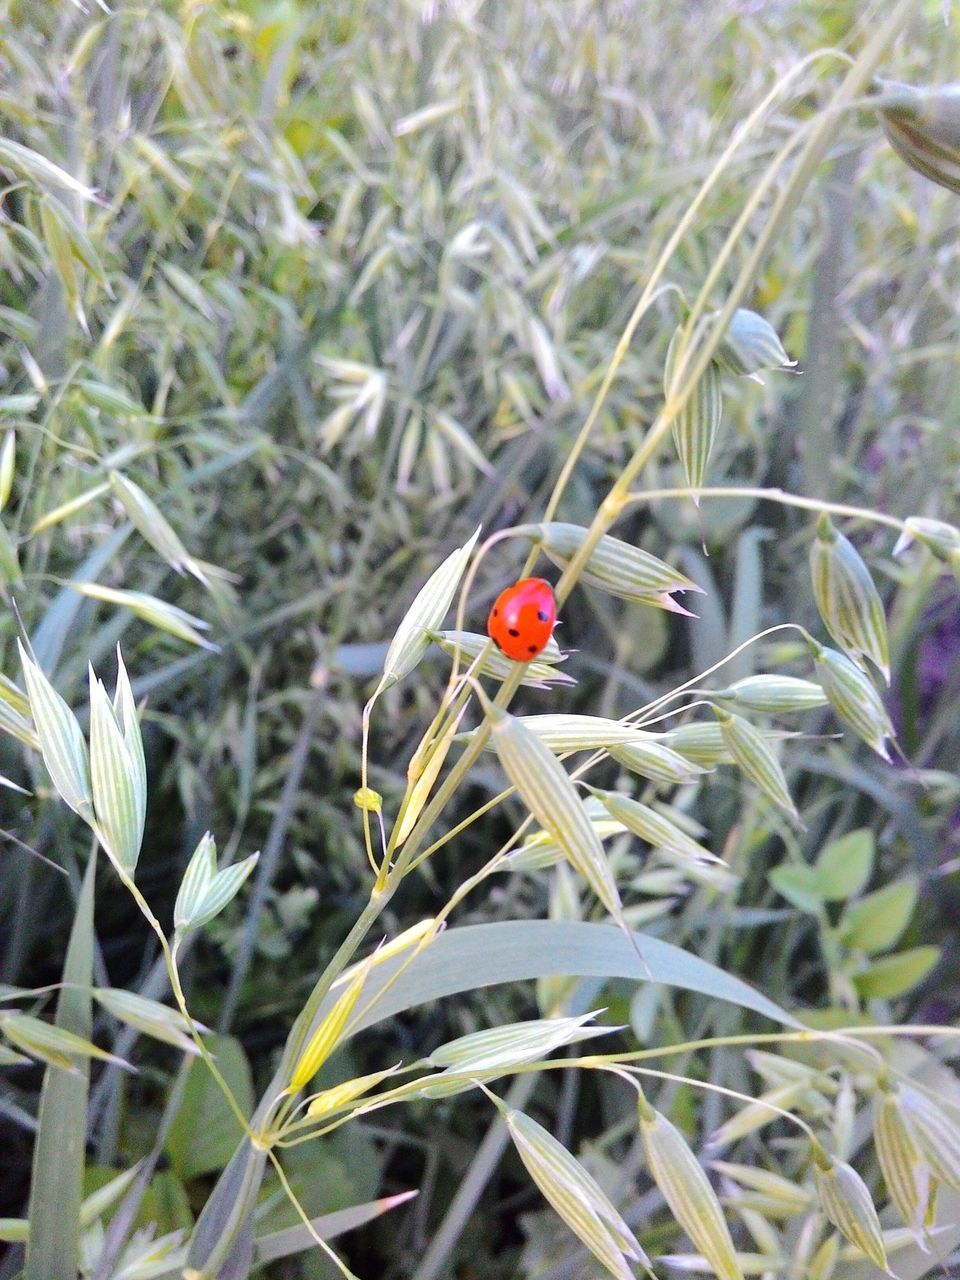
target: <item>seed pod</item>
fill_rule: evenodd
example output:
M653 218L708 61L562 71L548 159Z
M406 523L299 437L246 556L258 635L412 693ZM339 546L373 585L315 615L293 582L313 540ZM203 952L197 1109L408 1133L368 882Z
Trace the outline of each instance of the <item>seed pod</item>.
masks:
M838 1259L840 1246L840 1237L835 1233L831 1233L821 1244L811 1260L807 1274L807 1280L832 1280Z
M868 1189L861 1178L851 1166L833 1158L818 1144L814 1149L814 1178L822 1209L827 1218L845 1238L867 1255L881 1271L888 1272L887 1260L879 1218Z
M321 1118L347 1105L359 1097L367 1093L386 1078L394 1074L398 1068L394 1067L355 1078L325 1090L316 1095L309 1104L306 1114L311 1118Z
M899 555L915 539L923 544L939 559L948 564L956 576L960 579L960 529L943 521L918 517L910 517L905 522L905 528L893 550L893 555Z
M196 1032L201 1033L209 1030L193 1018L189 1024L178 1010L133 992L120 989L97 987L92 993L95 1000L117 1019L155 1039L175 1046L187 1054L194 1055L200 1051L188 1032L191 1024Z
M759 674L742 679L714 696L723 702L734 702L737 706L750 711L769 714L786 714L818 708L827 704L827 698L819 684L790 676Z
M715 722L705 722L701 721L679 726L664 735L663 741L674 750L694 763L709 769L720 763L732 763L732 757L725 743L720 725Z
M631 1230L596 1181L550 1133L526 1115L506 1108L498 1103L517 1151L533 1180L556 1212L604 1267L619 1280L632 1280L632 1273L625 1260L637 1261L650 1271L650 1261Z
M597 716L565 714L546 714L519 717L519 721L553 751L559 753L612 748L619 745L645 744L652 736L632 725L608 718Z
M673 1215L707 1261L719 1280L743 1280L743 1275L719 1200L703 1169L677 1128L650 1105L641 1093L638 1097L640 1131L649 1170Z
M592 794L602 802L613 818L653 847L666 849L682 857L698 862L726 865L723 861L654 809L620 793L591 789Z
M898 1093L903 1115L911 1130L922 1153L936 1178L954 1189L960 1189L960 1120L955 1113L944 1106L940 1106L925 1094L908 1086L901 1086Z
M580 576L581 583L594 586L620 598L688 616L695 616L673 599L674 593L690 591L704 593L702 589L677 570L650 554L619 539L604 534L591 553ZM561 568L566 568L586 539L588 531L581 526L555 522L520 526L514 531L540 544L545 554Z
M479 669L479 676L493 676L494 680L505 680L518 667L515 661L490 644L490 636L482 636L473 631L429 631L430 639L452 657L459 650L464 663L472 663L486 649L490 649ZM532 662L524 662L524 676L520 683L534 689L549 689L554 685L576 685L576 680L557 670L556 663L561 662L568 656L560 651L556 640L550 639L546 649Z
M745 775L798 824L800 819L789 792L784 774L776 758L759 730L743 718L714 708L726 746L735 762Z
M369 962L360 967L353 979L316 1027L302 1052L291 1078L288 1092L295 1093L308 1083L337 1046L341 1038L349 1017L359 999L369 968Z
M153 626L189 643L197 645L209 651L219 651L219 647L198 633L210 629L207 622L181 609L147 593L113 588L90 582L71 581L68 585L87 597L128 609L136 616Z
M868 745L886 760L891 759L886 744L887 740L893 741L895 736L893 726L878 693L869 678L854 662L836 650L809 641L818 678L831 705L838 716Z
M550 749L516 718L497 708L490 707L488 713L495 747L504 770L533 816L560 847L570 863L585 879L614 919L623 927L620 895L599 839L576 788Z
M684 405L673 417L672 433L675 446L688 486L695 489L702 486L721 421L722 411L722 398L719 369L716 363L711 359ZM678 327L671 340L666 357L664 373L664 394L668 404L674 389L675 373L682 329ZM693 501L699 507L700 497L694 493Z
M668 746L661 740L650 739L611 747L610 754L617 762L630 771L655 782L670 784L679 784L693 782L709 770L696 764Z
M112 1063L128 1070L134 1070L127 1061L100 1048L85 1038L67 1029L27 1014L17 1012L0 1015L0 1032L14 1045L32 1057L67 1071L75 1070L75 1058L91 1058Z
M442 1045L426 1056L432 1065L461 1074L506 1070L547 1057L558 1048L624 1029L611 1026L587 1026L597 1015L598 1010L574 1017L558 1017L510 1024L466 1035Z
M888 684L890 679L888 639L883 605L868 569L851 542L835 529L827 514L822 514L818 523L817 535L810 552L810 567L814 593L820 614L830 634L848 654L870 659L883 674Z
M122 732L103 685L89 667L90 706L90 766L93 801L98 835L111 859L132 876L140 853L146 809L146 791L138 765ZM139 733L134 715L134 731L139 744ZM139 761L142 767L142 747Z
M88 753L86 745L74 714L53 687L41 669L28 655L18 640L18 646L32 718L39 740L45 766L61 799L88 823L93 816Z
M877 1156L889 1196L905 1224L916 1231L920 1230L929 1196L929 1170L914 1139L895 1093L883 1089L875 1100L873 1112L873 1136Z
M885 101L879 108L881 126L891 146L905 163L930 180L960 194L960 84L925 89L899 83L877 81Z
M790 1215L805 1212L811 1205L811 1194L805 1187L792 1180L762 1168L717 1160L711 1162L710 1167L740 1185L758 1193L780 1206L780 1216Z
M429 646L431 633L438 629L449 609L480 532L479 527L470 540L452 553L434 572L420 590L404 616L390 644L384 664L384 673L379 686L379 692L396 683L416 667Z
M717 349L715 359L722 368L735 375L755 378L760 371L795 367L797 362L789 359L775 330L761 315L749 309L739 308L734 313L726 332Z
M781 1110L792 1107L810 1093L809 1080L799 1080L767 1091L729 1118L710 1135L709 1142L710 1149L718 1149L729 1145L779 1119Z

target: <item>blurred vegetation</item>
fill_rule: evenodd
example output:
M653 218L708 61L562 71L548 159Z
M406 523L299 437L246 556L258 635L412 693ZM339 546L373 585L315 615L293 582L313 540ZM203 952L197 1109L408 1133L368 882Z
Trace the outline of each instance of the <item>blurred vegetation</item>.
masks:
M537 520L651 264L732 131L787 68L819 47L859 48L872 6L799 1L651 6L611 0L413 0L381 7L348 0L92 6L0 0L0 133L59 167L53 173L0 149L0 433L15 432L14 489L5 509L4 590L64 698L83 706L87 660L107 670L119 640L144 712L150 802L139 884L165 923L190 852L209 828L229 856L264 849L255 889L213 924L188 961L191 1012L225 1036L221 1065L247 1097L267 1079L295 1012L366 899L366 869L358 810L360 715L396 626L428 572L475 529ZM946 567L917 548L895 561L889 529L845 522L880 587L890 621L895 719L909 767L880 760L814 715L782 758L808 829L800 836L725 768L674 801L744 878L735 899L706 887L664 892L653 931L762 986L775 1001L840 1021L954 1021L960 1008L958 953L960 610ZM800 371L724 383L724 425L710 477L955 522L960 487L957 197L907 171L867 113L855 118L771 258L752 303L777 329ZM562 707L616 717L711 665L752 634L787 617L817 627L806 567L810 513L737 500L643 504L617 530L709 588L696 623L576 591L559 634L578 684ZM288 1168L311 1214L418 1185L420 1198L346 1241L359 1273L412 1277L491 1118L472 1097L393 1123L354 1125L326 1144L295 1149ZM817 101L810 87L740 157L672 261L671 283L632 343L560 516L585 524L660 405L666 344L764 163ZM43 802L4 792L0 981L34 987L58 980L88 842L54 801L38 759L4 736L0 772ZM453 1248L450 1276L592 1275L509 1155ZM148 1151L174 1071L169 1050L152 1046L136 1078L105 1070L92 1092L92 1179ZM190 1115L218 1124L214 1096L188 1098L141 1213L167 1230L189 1224L235 1144L235 1132L197 1138ZM617 1083L560 1084L554 1074L537 1088L535 1113L581 1155L607 1186L628 1170ZM350 1046L358 1074L474 1028L534 1015L534 992L525 984L400 1018ZM747 1015L688 993L622 986L600 1000L639 1044L740 1030ZM371 783L394 809L447 660L435 651L421 678L389 692L375 726ZM165 976L139 914L104 874L96 909L98 982L162 997ZM428 916L511 830L503 817L469 828L393 900L383 933ZM0 1217L23 1211L40 1072L8 1073L0 1111ZM930 2L897 47L896 78L930 85L957 77L956 35ZM896 883L912 906L886 948L858 945L848 900ZM146 593L210 625L201 648L72 583ZM515 876L470 903L463 921L544 915L551 879ZM187 550L179 574L128 518L113 472L151 497ZM803 877L826 845L854 829L870 852L862 877L837 886ZM873 951L941 946L939 965L903 982L865 979ZM713 687L796 660L800 647L777 636L731 661ZM710 1133L725 1116L719 1099L671 1089L672 1118L691 1135ZM521 562L501 547L486 560L467 624L479 631L489 603ZM714 1054L685 1068L746 1093L758 1086L743 1060ZM479 767L458 802L464 814L501 787L495 770ZM650 489L683 484L669 445L643 477ZM4 673L17 680L15 615L0 610ZM318 1251L274 1274L331 1275ZM524 691L523 710L549 710L557 695ZM292 1212L277 1199L267 1225L290 1225ZM67 868L69 884L22 845Z

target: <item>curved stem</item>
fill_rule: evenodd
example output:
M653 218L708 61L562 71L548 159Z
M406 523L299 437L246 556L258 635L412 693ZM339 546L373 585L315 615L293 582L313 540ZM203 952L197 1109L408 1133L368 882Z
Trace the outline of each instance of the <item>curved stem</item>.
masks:
M641 503L698 496L706 498L753 498L777 503L782 505L858 519L890 527L902 532L906 527L905 521L868 508L809 498L774 487L732 486L716 486L703 488L678 488L631 492L626 496L625 503Z
M160 943L169 978L171 989L188 1031L205 1063L246 1135L251 1136L250 1125L234 1095L197 1030L186 1003L176 962L175 951L171 949L165 934L143 895L129 874L114 863L115 868L125 886L134 898L141 912L155 933Z

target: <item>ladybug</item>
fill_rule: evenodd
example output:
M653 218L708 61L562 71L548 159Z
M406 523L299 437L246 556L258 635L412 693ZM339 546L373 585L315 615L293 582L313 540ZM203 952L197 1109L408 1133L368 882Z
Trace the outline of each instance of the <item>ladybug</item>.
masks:
M495 601L487 620L487 631L498 647L507 657L519 662L530 662L542 652L550 640L556 620L556 604L552 588L547 581L539 578L524 578L504 590Z

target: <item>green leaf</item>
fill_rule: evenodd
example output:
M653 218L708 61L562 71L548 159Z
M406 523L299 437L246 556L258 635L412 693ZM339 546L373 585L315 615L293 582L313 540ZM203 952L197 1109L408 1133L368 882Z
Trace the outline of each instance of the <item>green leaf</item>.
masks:
M890 884L859 900L848 905L841 918L839 927L841 940L848 948L864 951L872 955L886 950L895 945L904 932L916 907L920 883L916 876L909 876Z
M360 1227L404 1203L419 1193L415 1189L337 1211L313 1219L311 1225L318 1235L326 1241ZM272 1261L314 1248L315 1241L304 1225L300 1225L259 1237L254 1241L254 1265L262 1265Z
M29 1207L30 1235L23 1280L76 1280L79 1266L79 1228L86 1138L89 1073L88 1059L80 1059L72 1073L51 1066L45 1072L33 1158ZM96 856L92 852L87 865L68 946L63 975L66 985L58 996L57 1026L87 1040L92 1032L92 997L94 938L93 920Z
M411 960L403 954L375 967L369 975L364 1006L349 1032L350 1036L410 1009L448 996L497 984L538 978L572 976L645 980L647 975L636 952L620 930L607 924L540 920L533 920L458 927L441 934ZM653 980L745 1007L786 1026L801 1027L796 1019L749 985L683 949L645 934L636 935ZM336 986L317 1014L318 1020L332 1004L340 987Z
M187 1024L179 1011L133 992L112 988L99 988L94 991L94 998L117 1019L155 1039L175 1046L185 1053L192 1055L198 1052L197 1046L190 1036ZM201 1024L193 1022L198 1032L207 1030Z
M827 844L818 857L814 868L818 894L825 901L833 902L844 901L861 893L870 879L873 869L875 854L875 843L872 831L863 827Z
M821 899L818 889L817 877L814 868L801 864L786 864L774 868L769 874L769 882L779 894L799 910L812 914L817 914Z
M0 139L0 166L25 175L42 190L50 188L67 191L85 200L95 200L95 192L57 165L38 152L9 139Z
M854 984L859 994L865 999L893 999L906 993L925 980L941 958L941 949L936 946L921 946L881 958L853 978Z
M185 1183L200 1175L222 1169L228 1164L242 1135L238 1121L216 1082L201 1059L195 1057L190 1064L182 1102L173 1121L167 1138L166 1149L175 1172ZM231 1036L218 1036L208 1039L208 1046L244 1114L250 1116L254 1103L253 1086L249 1065L240 1043Z

